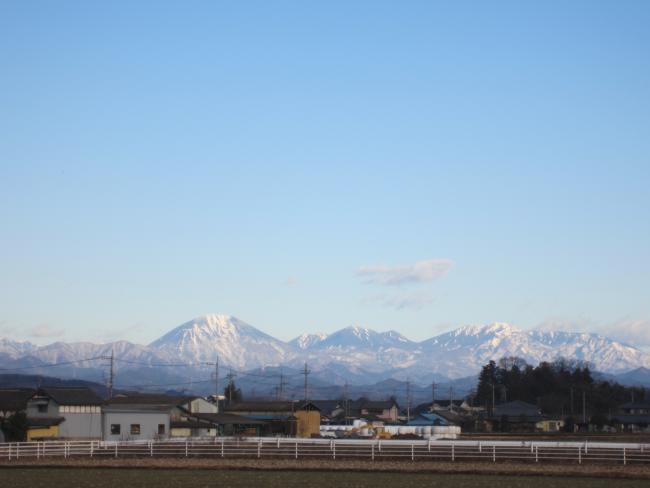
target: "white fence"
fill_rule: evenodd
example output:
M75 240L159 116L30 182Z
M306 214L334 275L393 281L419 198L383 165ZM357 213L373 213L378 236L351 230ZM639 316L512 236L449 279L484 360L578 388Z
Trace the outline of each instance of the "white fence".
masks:
M56 441L9 443L0 444L0 463L13 462L26 459L51 460L58 458L111 458L156 457L193 458L304 459L355 460L364 459L374 461L388 460L392 461L401 460L411 462L425 461L518 462L594 464L613 463L625 465L629 464L650 463L650 444L632 444L596 442L475 441L391 440L260 438L211 438L213 439L186 440L110 442L100 441Z

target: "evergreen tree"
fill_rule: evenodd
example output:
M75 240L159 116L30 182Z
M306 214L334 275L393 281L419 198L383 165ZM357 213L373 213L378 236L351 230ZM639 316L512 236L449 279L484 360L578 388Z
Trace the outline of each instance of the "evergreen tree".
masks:
M241 402L243 398L241 390L236 387L234 380L231 380L227 385L224 390L224 395L225 399L228 404L234 403Z

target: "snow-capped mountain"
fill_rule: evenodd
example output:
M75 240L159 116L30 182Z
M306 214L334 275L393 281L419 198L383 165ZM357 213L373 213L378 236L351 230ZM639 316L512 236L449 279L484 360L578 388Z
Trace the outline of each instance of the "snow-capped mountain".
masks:
M279 340L236 318L226 315L213 314L196 318L177 327L147 346L121 341L99 345L85 342L71 343L58 342L39 347L29 343L0 340L0 368L67 362L74 362L74 375L86 368L105 369L106 360L80 361L89 358L107 357L113 351L117 359L116 366L123 371L134 371L133 377L144 377L155 383L163 364L185 364L185 371L173 369L177 379L184 374L188 378L205 377L206 363L215 361L217 357L223 367L244 370L282 366L298 370L306 361L315 374L343 383L349 379L358 382L392 378L427 383L433 378L461 378L476 375L486 362L508 356L521 357L532 365L562 357L587 361L602 373L618 374L644 367L650 369L650 354L596 334L521 329L505 323L462 327L420 342L411 341L396 331L377 332L367 328L348 327L329 334L304 334L288 342Z
M0 339L0 353L14 359L25 355L37 348L37 346L29 342L14 341L7 339Z
M415 358L414 353L417 347L417 343L411 341L395 331L390 331L381 333L365 328L351 326L335 332L320 340L314 341L307 347L302 348L302 358L317 367L324 367L331 364L337 364L344 365L352 371L364 370L373 373L385 371L395 368L404 368L410 366Z
M186 362L195 363L215 361L218 357L223 364L240 369L247 369L259 367L279 365L291 358L293 349L289 344L271 337L252 326L236 318L226 315L212 314L193 319L179 326L150 344L150 348L160 351Z
M328 335L324 333L304 333L288 342L293 347L301 350L305 350L326 339Z
M534 365L543 361L551 361L560 357L586 361L594 365L598 370L615 374L649 364L650 356L639 350L596 334L534 330L523 330L506 323L495 323L487 326L466 326L419 343L427 359L422 366L439 372L446 370L456 371L461 376L475 371L490 360L495 360L508 356L517 356Z

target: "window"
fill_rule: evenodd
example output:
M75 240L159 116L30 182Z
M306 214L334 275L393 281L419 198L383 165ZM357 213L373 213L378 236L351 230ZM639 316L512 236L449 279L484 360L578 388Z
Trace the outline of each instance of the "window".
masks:
M131 424L130 427L130 434L133 435L140 435L140 424Z
M59 412L62 413L67 413L68 409L68 407L66 406L60 406L59 408Z
M39 413L47 413L48 409L47 406L48 408L47 404L40 404L36 406Z
M120 435L121 431L121 425L119 424L111 424L110 427L110 431L111 435Z
M165 433L165 424L158 424L158 435L164 435Z

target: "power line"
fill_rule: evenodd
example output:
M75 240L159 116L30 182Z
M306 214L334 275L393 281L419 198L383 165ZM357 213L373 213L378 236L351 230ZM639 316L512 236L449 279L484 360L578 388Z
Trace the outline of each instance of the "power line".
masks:
M308 368L307 362L305 362L304 367L303 373L301 374L304 374L304 399L305 403L307 401L308 393L308 376L311 372Z
M76 364L81 362L85 362L104 359L102 355L98 357L86 358L68 361L62 362L41 364L39 365L30 366L11 368L0 368L0 371L17 371L37 369L49 367L53 367L60 366Z

